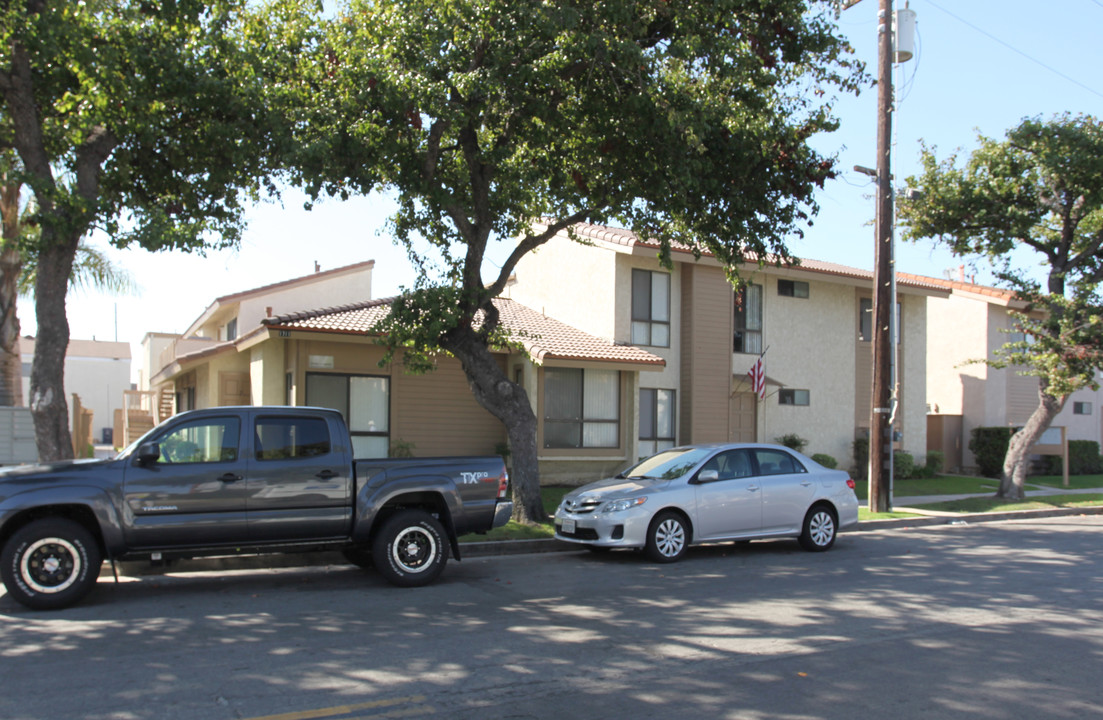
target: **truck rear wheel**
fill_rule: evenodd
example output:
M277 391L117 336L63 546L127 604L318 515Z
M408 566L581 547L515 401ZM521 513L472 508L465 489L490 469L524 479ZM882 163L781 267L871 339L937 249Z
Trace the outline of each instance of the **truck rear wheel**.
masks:
M97 582L102 562L102 557L98 544L90 532L80 524L65 518L53 517L40 519L30 523L13 534L0 553L0 578L13 599L30 609L58 609L74 604L91 591Z
M389 583L402 587L413 587L427 585L436 579L444 569L448 554L448 545L444 530L440 522L427 512L419 510L403 510L393 515L384 522L373 544L374 565Z

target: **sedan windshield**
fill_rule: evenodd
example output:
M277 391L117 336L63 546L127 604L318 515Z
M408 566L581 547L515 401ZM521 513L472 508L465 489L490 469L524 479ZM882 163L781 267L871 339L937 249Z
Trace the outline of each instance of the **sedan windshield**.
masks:
M633 467L621 473L620 477L639 479L673 479L684 475L710 455L714 450L699 448L681 448L662 452L645 459Z

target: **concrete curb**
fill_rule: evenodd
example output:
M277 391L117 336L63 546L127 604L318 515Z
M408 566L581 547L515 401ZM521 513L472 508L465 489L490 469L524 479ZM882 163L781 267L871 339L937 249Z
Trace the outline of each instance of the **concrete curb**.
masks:
M280 554L228 556L179 560L163 565L151 565L145 561L118 562L120 574L136 577L179 572L204 572L320 566L348 566L349 564L338 551ZM864 521L844 532L870 532L879 530L983 523L1010 520L1035 519L1066 516L1103 514L1103 506L1078 508L1068 508L928 516ZM466 542L460 545L462 558L474 558L576 551L585 550L583 545L551 539Z
M872 531L905 527L922 527L942 525L956 525L1024 519L1037 519L1053 517L1103 514L1103 505L1078 508L1061 508L982 513L961 513L932 515L917 517L862 521L856 527L848 529L851 532ZM910 511L906 508L897 508L898 511Z

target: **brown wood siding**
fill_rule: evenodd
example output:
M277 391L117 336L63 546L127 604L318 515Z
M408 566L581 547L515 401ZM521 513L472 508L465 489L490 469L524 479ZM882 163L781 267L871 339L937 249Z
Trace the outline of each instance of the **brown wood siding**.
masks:
M732 352L732 331L734 294L721 269L686 263L682 265L681 342L682 346L679 441L687 443L726 441L729 435Z
M504 426L492 415L476 402L459 362L451 358L441 358L435 371L422 375L405 374L397 364L392 375L391 394L391 440L413 443L414 456L426 456L493 454L496 445L505 441L506 436Z
M1039 404L1039 377L1018 374L1022 367L1011 367L1006 370L1007 384L1007 424L1016 427L1024 425Z

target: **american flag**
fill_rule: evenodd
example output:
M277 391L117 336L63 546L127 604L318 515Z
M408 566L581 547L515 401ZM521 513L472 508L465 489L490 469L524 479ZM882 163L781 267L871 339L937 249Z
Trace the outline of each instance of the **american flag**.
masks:
M765 374L763 357L761 355L748 372L751 379L752 391L758 394L759 398L764 400L766 388L765 382L766 378Z

